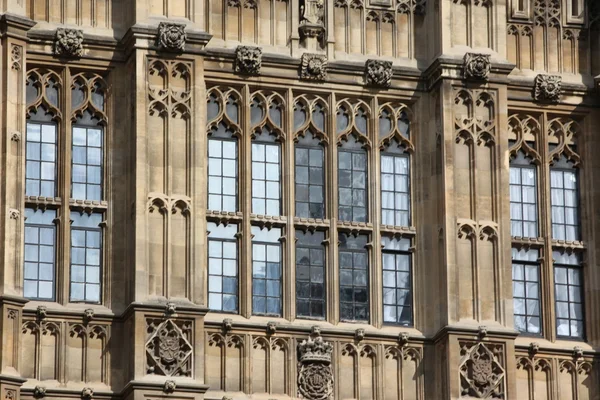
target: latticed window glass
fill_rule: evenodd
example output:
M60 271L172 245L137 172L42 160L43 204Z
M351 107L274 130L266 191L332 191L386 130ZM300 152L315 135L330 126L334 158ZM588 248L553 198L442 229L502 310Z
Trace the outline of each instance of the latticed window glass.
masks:
M70 300L74 302L83 302L96 303L100 302L101 275L102 247L102 230L100 226L103 217L101 213L83 214L75 212L71 212L71 243Z
M220 225L209 222L207 228L209 232L208 239L208 306L211 310L215 310L227 312L238 312L238 290L239 286L238 275L238 263L237 236L238 228L236 224Z
M323 318L325 315L325 251L323 243L325 236L324 232L319 231L311 232L304 232L296 230L296 311L298 317L304 317Z
M383 236L382 240L383 252L382 251L383 265L383 314L384 322L389 323L394 323L406 326L412 325L412 272L410 248L411 244L410 239L398 239Z
M325 211L324 202L324 183L325 179L324 168L324 151L319 141L310 132L306 132L304 137L299 138L298 142L295 148L295 200L296 216L307 218L323 219Z
M72 132L72 198L76 199L91 200L102 200L102 178L103 156L103 130L97 127L74 126Z
M54 221L56 217L56 211L49 209L46 210L25 208L25 232L24 239L25 243L24 254L24 297L29 299L50 300L54 300L55 264L56 227Z
M580 239L579 226L579 220L578 177L577 170L563 157L560 161L553 166L550 171L551 202L552 210L552 239L559 240L575 241Z
M555 298L556 310L556 315L557 335L565 337L584 338L584 318L583 295L583 276L580 255L576 253L569 254L565 252L553 251L554 267Z
M536 168L525 158L523 153L519 152L517 157L511 161L510 170L510 200L511 222L511 235L514 237L527 237L531 238L538 237L537 196L537 179Z
M541 334L540 282L539 259L539 251L535 249L529 250L519 250L512 248L512 270L514 309L514 314L515 328L521 332L533 334Z
M367 222L367 153L352 134L339 150L338 155L338 214L340 220L344 221Z
M26 196L56 197L56 172L57 150L57 143L56 124L49 123L28 122L26 136Z
M282 307L282 298L281 293L282 283L281 279L282 275L281 239L281 229L277 228L267 229L253 226L251 230L253 236L252 245L252 312L255 314L262 314L280 316Z
M339 246L340 312L341 320L352 321L363 321L367 322L369 319L369 299L368 288L369 283L368 274L369 272L367 244L368 240L368 235L361 235L355 236L344 233L340 233L339 238Z
M409 177L409 159L408 155L402 154L394 154L390 152L384 152L381 156L381 193L382 215L382 223L388 225L405 226L409 226L410 222L410 200Z
M233 212L237 211L237 177L238 171L237 160L238 154L237 145L237 141L232 137L232 133L226 128L224 124L220 124L212 131L208 141L208 209L213 210L226 211Z
M252 212L255 214L276 216L280 215L280 202L281 198L280 179L280 145L274 142L274 137L265 130L252 142Z

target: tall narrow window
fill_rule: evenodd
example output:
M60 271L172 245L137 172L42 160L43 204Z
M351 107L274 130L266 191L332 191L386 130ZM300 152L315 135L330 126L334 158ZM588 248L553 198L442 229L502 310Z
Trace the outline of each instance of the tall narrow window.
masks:
M578 176L577 171L569 161L564 156L551 167L550 174L551 201L552 211L552 238L556 240L576 241L580 239L579 222Z
M339 219L344 221L367 222L367 153L362 147L361 143L357 141L354 135L349 135L348 140L343 143L338 152L338 194L339 200L338 211Z
M266 128L252 141L252 212L255 214L277 216L281 214L280 209L281 190L280 187L280 145L275 142L275 138Z
M368 271L368 252L366 248L368 240L368 235L362 235L354 236L344 233L340 233L339 240L340 296L340 316L342 320L349 321L359 321L368 322L369 318Z
M538 237L537 196L537 182L536 169L526 157L523 152L519 151L516 158L510 162L510 201L511 223L511 235L514 237L520 237L533 238Z
M399 324L405 326L409 326L413 324L412 314L412 272L410 246L410 239L398 239L387 237L383 237L382 241L383 249L382 255L383 259L383 312L384 322Z
M392 143L381 156L381 190L382 212L382 223L386 225L405 226L409 226L410 222L410 203L409 172L409 158L395 140Z
M56 227L54 223L56 216L56 211L48 209L44 211L40 209L36 210L29 208L25 208L25 233L24 238L25 242L24 257L24 297L34 300L54 300L55 286L54 288L55 276L55 259Z
M299 138L295 148L295 198L296 216L306 218L323 219L325 210L324 203L324 182L325 178L324 173L324 151L318 139L314 137L312 133L308 131L303 136Z
M540 287L539 252L537 249L527 250L519 250L512 248L512 269L514 312L514 316L515 328L521 332L532 334L541 334L541 328Z
M556 315L557 335L563 337L584 338L583 280L580 256L576 253L569 254L565 252L553 251Z
M258 314L280 316L282 307L281 294L282 281L281 242L280 244L281 233L281 229L277 228L267 229L253 226L251 230L253 235L252 248L252 269L253 273L252 286L252 308L253 314Z
M98 121L91 117L90 113L84 112L84 118L78 120L78 124L73 127L72 134L72 198L84 200L102 200L102 195L103 139L103 130L98 126Z
M30 121L27 122L26 143L26 196L56 197L56 168L57 144L56 125L53 123L41 123Z
M297 316L302 317L320 318L325 318L325 252L323 242L325 238L324 232L318 231L312 232L304 232L297 230L296 235L297 240L296 245L296 302Z
M208 239L208 291L209 295L208 300L208 307L212 310L227 312L238 312L238 266L237 235L238 227L234 224L230 224L226 226L208 222L207 227L209 232Z
M71 280L70 289L70 300L73 302L100 303L101 273L101 265L102 257L101 253L102 245L102 231L100 225L102 221L102 214L98 213L87 214L83 213L71 212L71 269L70 276Z

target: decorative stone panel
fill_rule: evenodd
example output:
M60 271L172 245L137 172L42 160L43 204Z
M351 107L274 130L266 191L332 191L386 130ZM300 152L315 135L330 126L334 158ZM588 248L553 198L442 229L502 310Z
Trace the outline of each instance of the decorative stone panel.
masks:
M298 397L309 400L328 400L333 399L333 373L331 365L331 355L334 347L329 343L324 341L318 332L310 335L308 339L301 342L298 346L299 365L298 368Z
M485 399L492 398L505 399L504 386L505 370L503 366L504 350L503 345L497 344L493 344L462 342L460 344L461 348L460 353L461 357L459 367L461 383L461 396L480 398Z
M192 374L192 363L193 347L191 342L192 332L192 321L187 321L148 319L147 324L146 355L148 373L167 376L181 376L190 377Z

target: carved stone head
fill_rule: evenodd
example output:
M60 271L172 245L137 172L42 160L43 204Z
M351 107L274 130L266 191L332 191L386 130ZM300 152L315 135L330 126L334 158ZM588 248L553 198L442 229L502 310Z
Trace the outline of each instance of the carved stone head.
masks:
M262 52L261 48L257 47L247 46L237 46L235 53L235 61L234 68L235 72L251 75L259 74L262 63Z
M83 54L83 31L81 30L65 28L58 28L56 31L53 50L55 55L67 57L81 57Z
M37 399L41 399L41 398L45 397L46 393L46 388L38 385L37 387L36 385L33 391L33 397Z
M42 305L39 305L36 310L36 314L38 319L41 320L45 319L47 316L47 307Z
M393 73L392 68L392 61L374 60L368 60L365 65L365 80L366 84L379 87L390 87Z
M93 389L89 387L84 387L81 393L81 398L85 400L89 400L93 398L94 393Z
M186 37L185 29L185 25L183 24L170 23L166 22L160 22L158 29L158 44L161 49L168 51L172 51L176 52L183 51L185 47Z
M466 53L464 57L463 71L463 75L465 79L481 80L488 80L491 69L490 55L473 53Z
M172 380L168 380L164 382L163 391L166 393L172 393L175 391L176 387L176 382Z
M538 101L544 101L559 102L562 92L562 79L560 76L550 75L543 75L541 74L536 76L535 80L534 93L534 99Z
M301 69L300 74L301 78L305 79L314 80L322 80L326 79L327 73L327 59L325 55L320 54L316 54L304 53L301 60Z
M89 309L85 309L84 312L83 318L85 322L87 322L91 321L94 317L94 310L90 308Z

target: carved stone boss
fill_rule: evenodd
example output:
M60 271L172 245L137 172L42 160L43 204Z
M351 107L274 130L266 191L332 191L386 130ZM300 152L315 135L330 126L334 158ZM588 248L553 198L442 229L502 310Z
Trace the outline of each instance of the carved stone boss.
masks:
M251 75L255 75L259 74L262 62L262 52L261 48L257 47L247 46L237 46L235 53L235 59L234 68L235 72Z
M314 331L307 340L302 341L298 346L298 355L299 359L298 374L298 397L309 400L333 400L333 373L331 365L331 355L334 347L329 343L324 341L318 331Z
M83 54L83 31L81 30L64 28L58 28L56 31L53 49L55 55L67 57L81 57Z
M327 75L327 57L321 54L317 54L303 53L301 60L301 67L300 76L302 79L319 80L325 80Z
M488 80L491 69L490 55L473 53L466 53L464 57L463 70L463 75L465 79L482 80Z
M560 99L562 91L562 79L560 76L550 75L543 75L541 74L536 76L535 80L534 91L534 99L538 101L544 101L558 102Z
M375 86L380 87L390 87L393 73L391 61L373 60L368 60L365 65L365 81L367 85Z
M158 29L158 36L157 41L160 48L167 51L179 52L184 50L186 40L185 25L183 24L170 23L166 22L160 22Z

